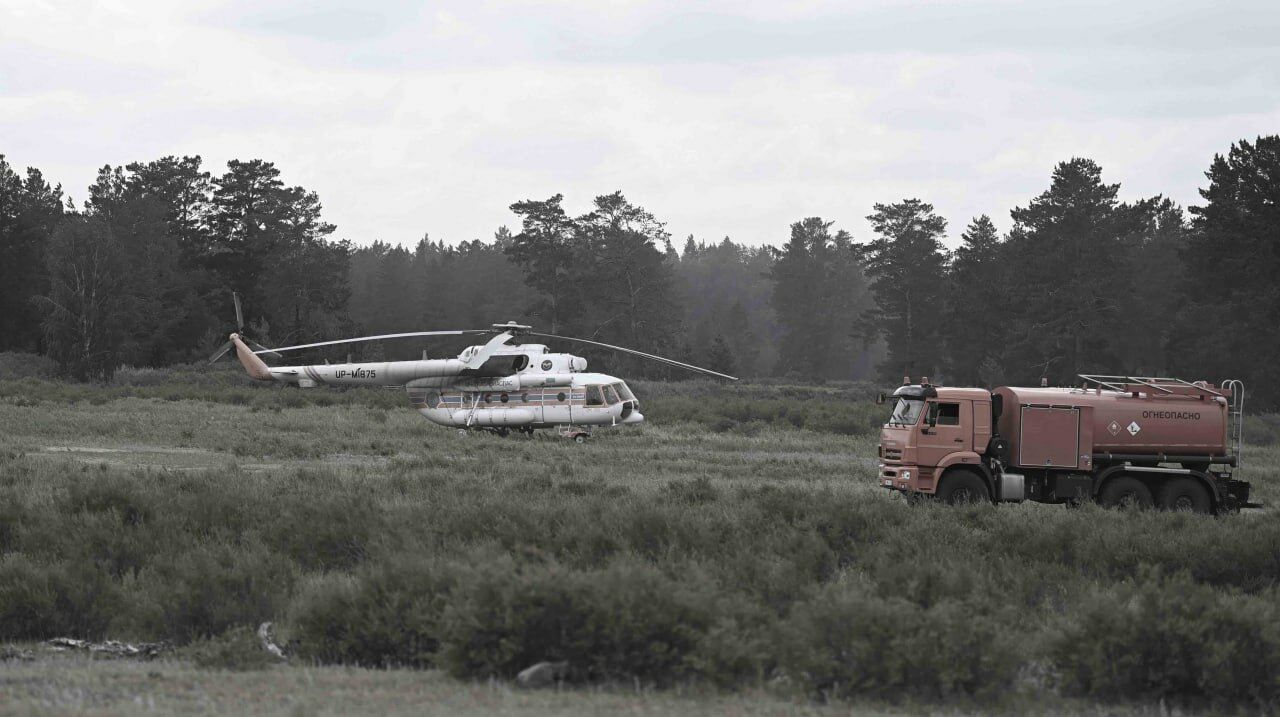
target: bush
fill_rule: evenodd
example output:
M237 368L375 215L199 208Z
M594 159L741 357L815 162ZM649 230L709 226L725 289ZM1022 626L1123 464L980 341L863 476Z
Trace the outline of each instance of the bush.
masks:
M40 640L61 636L96 639L103 636L120 603L119 590L105 573L85 561L39 564L20 554L0 555L0 639Z
M472 572L458 587L442 617L441 664L452 674L459 677L510 676L540 661L568 661L575 678L669 683L691 675L689 658L716 614L710 594L691 592L689 577L677 583L642 564L619 563L597 572L572 572L555 565L517 568L506 560Z
M271 546L287 555L304 570L328 570L349 568L359 563L365 558L374 535L382 532L383 515L369 496L363 495L355 498L326 493L321 497L309 497L303 500L288 495L277 501L276 513L270 522L268 542Z
M1280 698L1280 610L1276 606L1276 592L1267 599L1221 594L1183 574L1168 578L1147 571L1134 583L1094 594L1081 607L1065 617L1050 643L1049 652L1068 690L1093 697L1165 699L1225 703L1269 703L1274 707Z
M408 556L399 556L394 560L364 569L354 577L332 575L307 584L292 604L290 626L291 643L300 656L321 662L381 667L431 667L434 663L441 617L456 581L457 569L447 564Z
M780 626L778 640L781 646L780 670L811 695L830 697L871 696L890 699L909 697L936 699L959 695L986 696L1003 692L1012 681L1019 661L995 620L971 603L949 602L928 609L897 597L875 597L858 586L839 584L830 586L811 600L798 604Z
M7 379L38 378L49 378L55 375L57 368L53 360L43 355L17 352L0 352L0 378Z
M196 666L207 669L219 669L233 671L247 671L262 670L280 663L279 659L267 652L261 643L254 629L246 626L236 626L218 636L199 639L182 651Z
M293 566L281 556L267 550L259 543L226 544L210 542L185 551L177 551L159 557L139 574L136 586L138 603L131 627L136 634L162 637L183 644L195 639L220 634L237 625L260 624L282 611L294 581Z

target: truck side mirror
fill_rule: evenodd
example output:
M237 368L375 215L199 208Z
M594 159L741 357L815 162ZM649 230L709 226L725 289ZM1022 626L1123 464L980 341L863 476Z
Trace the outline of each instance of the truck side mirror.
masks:
M883 405L887 402L888 398L886 393L882 392L877 395L875 402L876 405Z

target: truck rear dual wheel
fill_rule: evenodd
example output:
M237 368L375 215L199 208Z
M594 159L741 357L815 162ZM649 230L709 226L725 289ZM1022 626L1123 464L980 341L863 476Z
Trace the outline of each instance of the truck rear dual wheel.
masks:
M1130 476L1120 476L1107 482L1098 496L1099 503L1105 507L1151 508L1154 502L1151 490L1140 480Z
M990 502L991 498L985 482L976 474L966 470L949 472L944 476L941 484L935 495L937 499L951 505L983 503Z
M1199 514L1208 514L1212 512L1212 501L1206 488L1198 481L1192 478L1178 478L1169 481L1160 489L1158 499L1161 508L1172 511L1188 511Z

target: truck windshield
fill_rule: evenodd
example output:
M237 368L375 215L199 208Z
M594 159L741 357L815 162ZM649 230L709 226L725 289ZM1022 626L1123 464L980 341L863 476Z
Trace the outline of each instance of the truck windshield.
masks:
M907 398L901 397L896 403L889 419L889 424L906 425L914 425L920 416L924 403L922 399Z

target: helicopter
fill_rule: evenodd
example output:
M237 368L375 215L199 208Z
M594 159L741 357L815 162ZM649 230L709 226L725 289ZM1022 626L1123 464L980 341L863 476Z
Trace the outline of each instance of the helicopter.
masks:
M211 358L211 364L232 350L250 377L260 381L276 381L303 388L322 386L373 386L404 387L412 407L432 423L456 429L460 436L475 431L488 431L505 437L514 431L532 435L536 429L556 428L561 436L583 443L596 427L637 425L645 421L638 399L622 378L587 371L587 360L573 354L552 352L545 344L516 344L511 341L526 336L581 343L637 356L671 366L737 382L736 377L656 355L587 339L535 332L532 327L509 321L485 329L425 331L378 335L269 348L248 339L245 335L238 295L235 299L239 329ZM427 359L402 361L284 366L268 366L260 356L279 356L284 352L357 343L417 337L491 335L485 343L467 347L455 358Z

